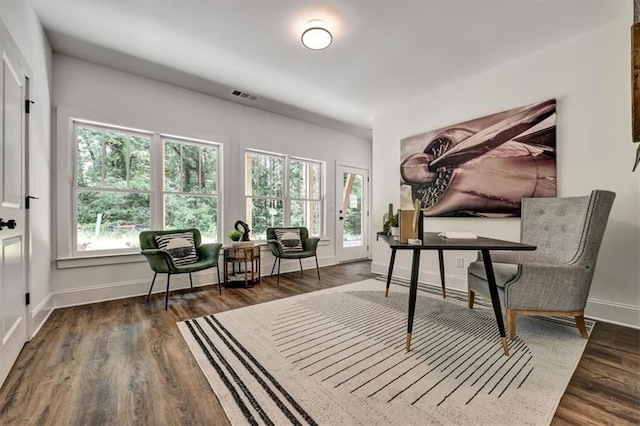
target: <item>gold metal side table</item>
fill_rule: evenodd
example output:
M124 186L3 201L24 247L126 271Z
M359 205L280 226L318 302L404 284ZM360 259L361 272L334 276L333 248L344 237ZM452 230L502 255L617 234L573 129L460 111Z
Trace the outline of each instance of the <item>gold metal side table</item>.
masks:
M244 288L253 287L254 284L260 282L260 262L261 264L260 246L241 246L237 247L229 247L223 248L224 266L224 279L225 285L236 282L240 282L244 281ZM229 264L231 264L231 273L229 270Z

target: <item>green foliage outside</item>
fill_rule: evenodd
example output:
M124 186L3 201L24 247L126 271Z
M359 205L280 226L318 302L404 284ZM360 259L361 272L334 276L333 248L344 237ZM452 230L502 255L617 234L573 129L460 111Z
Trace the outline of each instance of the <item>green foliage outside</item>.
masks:
M77 236L78 250L112 249L138 246L138 232L151 227L150 184L151 169L150 152L150 137L82 126L77 126ZM184 192L192 195L166 193L164 197L165 215L165 229L194 228L200 229L205 241L217 240L217 197L209 195L217 190L217 148L164 140L165 170L165 190L169 192Z
M353 185L351 189L350 198L353 198L356 202L354 206L351 206L351 202L349 202L349 208L347 209L343 225L343 239L346 241L354 241L362 239L362 190L363 186L362 177L358 175L355 175ZM347 180L347 174L344 177L343 185L345 185Z
M321 163L292 159L288 163L288 191L290 202L290 217L288 221L284 217L284 204L285 170L286 164L285 157L249 152L246 154L247 164L251 174L251 181L247 183L247 216L253 239L266 239L266 228L281 226L307 226L312 235L320 235L321 215Z
M138 247L138 231L151 228L151 140L149 136L77 125L77 235L78 251ZM321 163L292 159L287 162L285 157L248 152L247 161L251 178L246 184L247 219L254 239L266 239L266 227L279 226L307 226L312 235L320 235L322 207ZM172 140L163 140L164 176L164 225L165 229L199 228L205 241L217 241L217 198L213 194L217 193L218 148ZM344 224L345 235L352 239L361 237L362 182L356 178L352 192L358 199L357 207L349 209ZM290 218L284 218L284 204L285 184L289 197ZM285 167L287 167L288 182L285 182Z

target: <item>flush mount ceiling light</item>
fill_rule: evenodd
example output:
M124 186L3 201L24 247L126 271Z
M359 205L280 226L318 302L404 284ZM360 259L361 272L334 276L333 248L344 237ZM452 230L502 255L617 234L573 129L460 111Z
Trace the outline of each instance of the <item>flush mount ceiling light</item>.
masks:
M327 23L321 20L312 20L307 23L307 29L302 33L301 40L304 46L313 50L321 50L327 48L332 42L332 36L327 27Z

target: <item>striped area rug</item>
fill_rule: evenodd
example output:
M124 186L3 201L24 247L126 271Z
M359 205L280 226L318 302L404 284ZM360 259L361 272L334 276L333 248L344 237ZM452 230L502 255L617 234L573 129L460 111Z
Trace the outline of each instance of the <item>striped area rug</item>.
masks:
M527 317L518 319L518 337L509 343L510 357L503 356L493 310L482 306L469 310L453 291L445 301L428 287L419 290L414 323L412 352L405 352L408 290L402 282L392 284L389 297L384 297L385 283L375 279L356 283L177 323L183 336L219 399L232 424L388 425L435 424L491 425L548 424L587 343L574 327L559 321Z

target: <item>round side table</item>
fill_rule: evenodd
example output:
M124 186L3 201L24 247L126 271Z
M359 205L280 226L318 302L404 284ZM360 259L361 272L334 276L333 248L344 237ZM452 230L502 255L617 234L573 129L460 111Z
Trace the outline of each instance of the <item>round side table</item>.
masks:
M231 283L244 281L244 288L252 287L256 283L260 282L260 246L249 246L241 247L229 247L223 248L224 264L224 279L225 285ZM229 270L229 264L231 264L231 273Z

